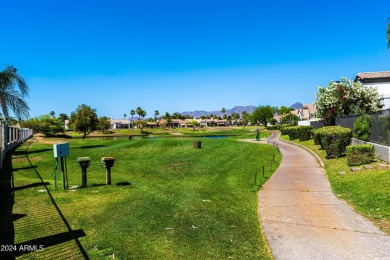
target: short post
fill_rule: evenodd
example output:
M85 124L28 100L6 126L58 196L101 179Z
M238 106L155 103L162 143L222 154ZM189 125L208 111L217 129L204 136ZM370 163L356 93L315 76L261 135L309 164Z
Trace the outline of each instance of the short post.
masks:
M201 149L201 141L194 141L193 146L194 148Z
M269 170L271 173L272 167L272 161L270 161L270 166Z
M101 160L106 169L106 185L111 185L111 167L113 167L115 160L115 158L113 157L102 157Z
M80 157L77 159L80 167L81 167L82 171L82 188L86 188L87 186L87 169L89 166L91 159L90 157Z
M262 171L263 178L265 178L265 166L263 164Z
M254 179L254 185L256 185L256 183L258 171L256 171Z

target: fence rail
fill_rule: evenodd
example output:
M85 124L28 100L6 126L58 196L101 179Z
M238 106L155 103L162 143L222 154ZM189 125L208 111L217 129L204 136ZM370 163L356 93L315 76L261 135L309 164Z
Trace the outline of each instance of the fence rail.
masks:
M9 126L5 124L0 124L0 169L2 169L3 160L4 160L6 154L20 144L24 142L31 137L32 137L33 133L34 132L30 129L26 128L20 128L12 126Z

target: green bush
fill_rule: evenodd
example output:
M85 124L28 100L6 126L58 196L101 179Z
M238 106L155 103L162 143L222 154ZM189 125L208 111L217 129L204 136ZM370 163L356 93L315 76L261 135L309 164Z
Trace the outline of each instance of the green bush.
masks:
M313 134L313 127L309 126L300 126L297 128L299 141L303 141L310 140L312 138Z
M288 135L290 140L294 140L298 139L299 135L298 137L298 127L296 126L293 126L289 127L283 128L283 131Z
M267 126L267 130L278 130L278 126L277 125L273 125L271 126Z
M313 137L315 145L320 145L320 140L321 134L320 136L320 131L318 131L322 128L318 128L320 129L313 130Z
M352 130L348 128L345 128L337 126L329 126L325 127L315 130L315 139L320 145L322 149L326 150L327 156L328 159L341 157L341 155L345 152L345 148L350 144L352 136Z
M289 129L293 126L289 125L283 125L279 127L280 132L281 130L281 135L288 135L289 133Z
M371 135L371 131L372 121L370 116L366 114L362 114L354 123L353 130L353 136L357 139L365 141L369 141Z
M353 166L365 164L370 163L374 160L375 153L375 149L373 145L367 144L363 144L359 145L355 145L347 146L346 149L347 161L349 166Z

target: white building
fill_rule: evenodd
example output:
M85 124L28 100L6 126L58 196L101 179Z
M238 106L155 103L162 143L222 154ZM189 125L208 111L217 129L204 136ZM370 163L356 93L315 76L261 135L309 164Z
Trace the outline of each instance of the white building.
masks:
M355 81L359 81L360 82L365 86L372 86L377 88L380 99L379 101L382 106L382 109L389 109L390 107L390 71L383 71L379 72L370 72L358 73L356 77L355 76Z

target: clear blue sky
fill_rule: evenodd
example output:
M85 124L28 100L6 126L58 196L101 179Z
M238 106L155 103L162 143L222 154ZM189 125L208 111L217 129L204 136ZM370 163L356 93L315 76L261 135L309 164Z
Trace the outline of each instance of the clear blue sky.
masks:
M329 80L338 80L342 77L354 78L358 72L390 70L390 53L387 49L386 36L387 20L390 16L390 5L388 0L363 1L341 0L336 1L290 0L269 1L253 0L175 0L119 0L111 1L93 0L73 1L15 0L1 2L0 69L12 64L26 80L30 88L30 96L27 101L31 109L30 116L34 117L51 112L70 114L79 105L84 103L96 109L99 116L119 118L139 106L146 110L148 116L152 117L156 108L160 114L196 110L219 110L223 107L229 109L236 105L257 105L289 106L298 101L302 103L313 103L317 86L326 86Z

